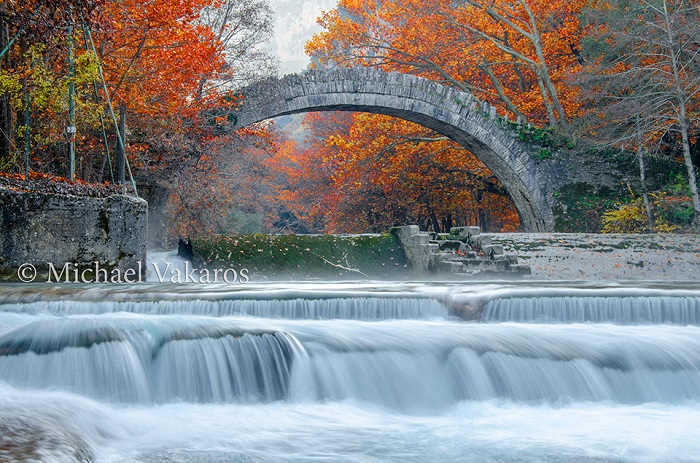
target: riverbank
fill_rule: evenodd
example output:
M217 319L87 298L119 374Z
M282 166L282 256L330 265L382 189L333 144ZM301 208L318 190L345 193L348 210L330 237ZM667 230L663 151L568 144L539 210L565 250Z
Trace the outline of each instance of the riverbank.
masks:
M665 235L548 233L529 234L525 233L489 234L494 245L502 245L505 253L517 256L519 264L530 266L531 276L503 274L502 278L537 280L700 280L700 235L669 234ZM235 237L212 237L193 240L196 262L210 267L233 266L247 269L257 278L274 279L343 278L383 278L404 280L410 277L401 247L388 235L240 235ZM473 278L501 279L500 273L473 274ZM439 274L429 278L450 278L451 274ZM471 275L458 278L471 279Z
M571 233L513 233L511 234L491 234L493 243L503 245L505 252L517 255L520 263L530 265L532 273L529 279L579 280L700 280L700 235L579 234Z

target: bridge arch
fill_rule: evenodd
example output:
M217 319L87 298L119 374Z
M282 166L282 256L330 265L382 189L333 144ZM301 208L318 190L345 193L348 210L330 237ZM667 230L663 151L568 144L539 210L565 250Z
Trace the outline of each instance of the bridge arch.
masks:
M470 151L494 173L511 197L519 214L523 230L530 232L552 231L554 227L551 192L546 177L531 154L530 148L501 127L498 120L482 108L474 96L416 76L362 67L358 68L341 68L328 71L312 71L259 81L242 90L243 101L231 117L233 130L279 116L314 111L346 111L365 112L394 116L422 125L450 138Z

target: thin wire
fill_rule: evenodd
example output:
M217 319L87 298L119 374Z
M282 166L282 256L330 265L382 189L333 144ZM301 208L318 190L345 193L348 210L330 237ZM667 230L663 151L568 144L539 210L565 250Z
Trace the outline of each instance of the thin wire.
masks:
M99 117L101 125L104 146L110 173L110 177L112 182L114 182L114 176L108 141L106 133L105 125L103 115L100 113ZM92 83L94 96L96 102L99 102L99 97L97 83L93 79ZM84 34L85 45L86 51L90 52L90 47L87 34L85 27L83 30Z
M5 47L0 54L0 60L7 53L13 44L16 40L24 31L26 27L26 23L25 26L22 26L15 35L8 43ZM34 17L38 12L39 11L39 7L37 7L33 12L28 21L28 23L31 22Z
M132 173L126 152L124 143L116 118L111 100L108 91L102 70L102 68L91 34L90 30L85 23L83 26L86 32L94 55L98 62L98 71L111 115L115 126L119 144L121 149L124 154L124 158L134 192L135 196L139 197L136 186Z

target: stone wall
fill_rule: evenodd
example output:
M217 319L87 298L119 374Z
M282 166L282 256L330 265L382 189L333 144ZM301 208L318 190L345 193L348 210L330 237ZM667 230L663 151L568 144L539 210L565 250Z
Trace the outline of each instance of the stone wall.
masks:
M430 243L430 237L428 233L421 233L418 225L410 225L391 228L391 233L397 237L403 248L407 264L413 274L419 276L424 276L435 273L438 265L437 254L439 250L438 244Z
M140 262L145 266L147 239L147 203L143 199L122 195L117 195L101 198L16 191L0 188L0 266L5 274L11 276L12 270L27 262L41 270L47 268L49 262L60 269L65 263L76 263L81 267L98 261L103 268L125 270L138 268Z

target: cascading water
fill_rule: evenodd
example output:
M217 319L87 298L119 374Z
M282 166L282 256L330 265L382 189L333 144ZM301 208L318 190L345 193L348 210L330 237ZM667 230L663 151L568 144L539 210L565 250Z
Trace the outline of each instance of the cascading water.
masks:
M8 304L3 306L3 311L21 313L50 313L58 315L93 314L120 312L161 315L202 315L218 317L236 315L273 318L302 319L346 319L361 320L445 318L450 314L447 307L439 301L429 298L384 298L379 304L376 298L355 298L346 298L304 299L300 298L281 300L277 299L265 300L245 299L223 300L180 300L158 301L109 301L99 304L92 302L66 301L49 301L21 304Z
M296 340L285 333L251 329L243 330L230 323L190 317L165 320L128 316L122 317L94 318L90 317L74 317L34 322L0 337L0 377L11 384L35 387L54 387L105 400L133 403L165 402L175 400L215 402L242 401L269 401L286 398L292 358L297 350L302 351Z
M82 288L28 302L12 295L0 311L0 461L41 442L56 442L54 461L80 461L92 453L92 460L110 462L141 461L336 461L615 462L700 461L700 311L700 291L690 287L617 288L517 287L506 284L458 285L376 284L372 287L349 283L341 291L331 284L308 287L289 284L287 297L251 287L245 291L211 288L179 294L167 285L103 293L103 300ZM2 434L20 436L21 431L46 438L29 440L5 451ZM470 322L459 318L470 306Z
M482 321L507 321L537 323L582 323L586 322L628 324L657 324L700 325L700 297L665 297L655 296L641 297L637 296L619 297L563 297L552 296L548 297L504 298L495 300L487 304L482 317Z

